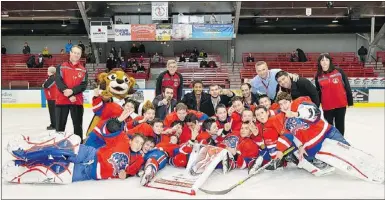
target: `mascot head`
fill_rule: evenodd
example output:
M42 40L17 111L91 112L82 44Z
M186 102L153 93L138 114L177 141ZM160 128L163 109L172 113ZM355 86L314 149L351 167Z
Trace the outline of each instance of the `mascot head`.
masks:
M131 92L133 92L133 88L136 82L134 78L133 77L129 77L123 70L119 69L116 69L112 70L108 73L100 73L98 76L98 83L103 91L102 95L105 96L118 97L116 98L122 99L126 97Z

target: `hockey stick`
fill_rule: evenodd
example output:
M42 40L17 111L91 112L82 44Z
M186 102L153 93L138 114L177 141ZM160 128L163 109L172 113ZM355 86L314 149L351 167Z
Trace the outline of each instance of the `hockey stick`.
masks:
M260 168L254 173L249 175L245 178L237 183L233 185L227 189L223 190L215 191L206 190L201 188L198 189L205 193L207 194L220 195L226 194L230 192L232 190L238 186L242 184L252 177L257 174L261 171L265 169L271 164L272 164L274 160L272 160L270 161ZM286 155L295 149L295 148L296 147L292 146L283 153L284 157Z

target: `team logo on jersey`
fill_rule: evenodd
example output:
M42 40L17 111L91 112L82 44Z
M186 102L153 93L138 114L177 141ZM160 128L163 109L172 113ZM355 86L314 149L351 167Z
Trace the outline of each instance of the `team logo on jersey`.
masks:
M239 141L239 138L236 136L229 136L225 138L224 141L223 141L226 146L232 148L236 148Z
M339 82L338 78L333 78L332 82L335 84L338 84Z
M109 163L111 163L114 169L113 176L117 176L118 175L120 170L125 170L128 165L129 161L129 157L125 154L120 152L116 152L115 154L114 152L108 160Z
M309 128L309 124L298 118L288 118L285 123L285 128L291 132L291 133L296 134L297 131L300 130L307 130Z

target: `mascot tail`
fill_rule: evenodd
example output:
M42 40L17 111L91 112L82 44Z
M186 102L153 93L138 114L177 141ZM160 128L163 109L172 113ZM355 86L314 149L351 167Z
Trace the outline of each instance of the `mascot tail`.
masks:
M95 127L100 121L100 117L95 115L94 115L91 121L87 130L86 135L88 138L89 133L92 132L92 131Z

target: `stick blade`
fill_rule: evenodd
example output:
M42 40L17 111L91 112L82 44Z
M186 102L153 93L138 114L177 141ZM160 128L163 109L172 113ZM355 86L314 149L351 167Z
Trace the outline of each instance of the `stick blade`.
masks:
M228 193L234 188L230 188L225 190L214 191L208 190L201 188L198 189L207 194L218 195L223 195Z

